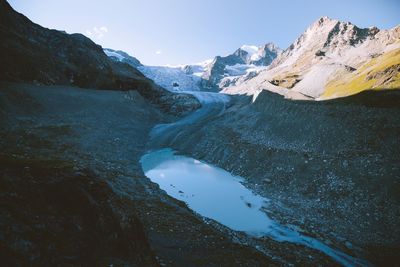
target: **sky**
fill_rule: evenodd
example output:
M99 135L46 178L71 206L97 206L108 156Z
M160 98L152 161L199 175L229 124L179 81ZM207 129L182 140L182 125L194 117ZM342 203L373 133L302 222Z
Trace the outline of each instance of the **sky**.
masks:
M12 7L35 22L47 28L63 30L69 33L80 33L84 34L103 47L126 51L146 65L175 65L201 62L217 55L228 55L244 44L259 45L272 42L285 49L313 22L323 15L344 21L349 21L360 27L376 26L383 29L391 28L400 24L400 0L336 0L332 1L310 0L195 0L56 0L8 0Z

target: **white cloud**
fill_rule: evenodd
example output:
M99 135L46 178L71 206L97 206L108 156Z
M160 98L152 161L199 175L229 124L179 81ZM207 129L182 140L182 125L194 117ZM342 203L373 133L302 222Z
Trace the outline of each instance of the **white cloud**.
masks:
M99 28L101 32L102 31L106 33L108 32L108 28L104 26L103 26Z
M154 53L157 55L161 55L162 53L162 51L160 50L158 50Z
M104 26L100 26L102 27L94 27L90 30L86 30L86 35L91 38L98 39L102 39L104 37L105 33L108 33L108 28Z

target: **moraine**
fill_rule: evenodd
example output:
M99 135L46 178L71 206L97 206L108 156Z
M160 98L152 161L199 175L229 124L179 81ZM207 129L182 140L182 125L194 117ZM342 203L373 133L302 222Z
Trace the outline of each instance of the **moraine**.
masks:
M194 211L203 216L214 220L236 231L242 231L253 237L259 237L266 236L280 242L287 242L299 244L322 252L344 266L368 266L367 262L352 257L336 249L330 247L317 239L310 237L284 226L271 219L262 209L267 205L269 200L253 193L242 184L243 178L233 175L222 169L189 157L177 155L175 151L167 148L150 152L141 157L140 161L145 175L160 186L166 193L176 199L183 201Z

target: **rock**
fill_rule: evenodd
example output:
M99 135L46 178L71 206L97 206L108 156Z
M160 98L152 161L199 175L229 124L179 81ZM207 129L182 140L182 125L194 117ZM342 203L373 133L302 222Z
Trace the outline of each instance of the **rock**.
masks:
M345 244L346 247L350 249L354 248L353 247L352 243L348 241L346 241Z
M263 179L263 182L266 183L270 183L273 181L271 180L272 179L267 178Z

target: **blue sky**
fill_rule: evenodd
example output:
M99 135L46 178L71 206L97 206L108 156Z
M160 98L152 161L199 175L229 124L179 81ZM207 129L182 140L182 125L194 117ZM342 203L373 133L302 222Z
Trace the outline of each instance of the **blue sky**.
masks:
M286 48L314 21L324 15L345 21L349 21L361 27L368 27L374 25L380 28L390 28L400 24L400 0L338 0L332 1L310 0L277 0L273 1L261 0L153 0L116 0L110 1L98 0L10 0L10 5L40 25L73 33L78 32L89 36L97 43L105 47L123 50L136 57L145 64L152 65L178 64L199 62L217 55L226 55L245 43L259 45L272 41L282 48Z

